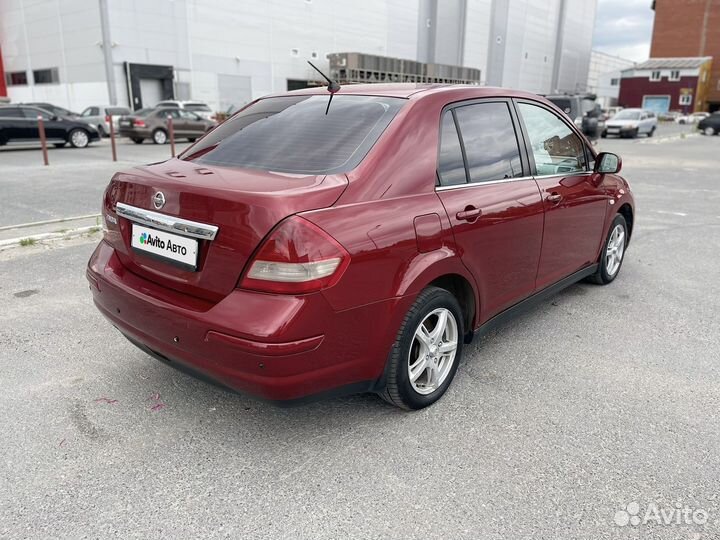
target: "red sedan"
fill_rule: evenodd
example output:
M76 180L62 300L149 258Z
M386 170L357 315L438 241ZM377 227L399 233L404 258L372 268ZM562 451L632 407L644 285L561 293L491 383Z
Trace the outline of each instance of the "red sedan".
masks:
M302 90L256 100L176 158L115 174L103 198L104 237L90 259L87 273L97 308L134 344L167 364L264 399L287 402L346 392L376 392L395 405L409 409L422 408L441 398L453 379L466 343L509 317L584 278L603 285L617 278L634 224L634 201L617 155L595 152L571 121L548 101L533 94L495 88L400 84L348 86L329 94L322 89Z

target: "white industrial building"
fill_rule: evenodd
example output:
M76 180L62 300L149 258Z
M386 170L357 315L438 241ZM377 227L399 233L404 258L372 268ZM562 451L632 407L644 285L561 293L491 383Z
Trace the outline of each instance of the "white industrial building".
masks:
M596 0L320 0L0 0L0 50L8 97L13 101L48 101L77 111L91 104L115 103L139 108L168 98L205 100L216 110L228 110L263 95L312 84L318 78L305 61L310 59L322 69L328 69L327 54L351 52L480 69L479 83L518 88L540 93L584 91L588 76Z
M605 109L618 104L618 100L620 88L620 81L622 77L621 71L636 65L633 61L598 51L593 50L591 56L590 64L588 74L587 91L596 94L598 102Z

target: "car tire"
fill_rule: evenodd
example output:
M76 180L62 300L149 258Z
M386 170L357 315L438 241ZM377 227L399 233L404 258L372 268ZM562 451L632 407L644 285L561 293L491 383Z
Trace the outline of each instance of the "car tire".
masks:
M159 129L154 130L152 134L152 139L155 144L167 144L167 132L163 129L157 128Z
M704 135L712 136L716 133L714 128L709 126L703 130Z
M89 134L85 129L77 128L72 130L69 134L68 139L71 145L75 148L84 148L88 146L90 139Z
M57 148L63 148L65 147L67 143L54 143L54 146Z
M603 131L601 134L601 138L607 138L607 131Z
M5 135L0 132L0 146L5 146L3 145L7 144L7 139Z
M131 138L132 141L136 144L142 144L144 140L144 138Z
M654 133L655 133L656 127L652 127L650 131L647 133L647 137L649 138L653 137Z
M628 233L626 220L621 214L617 214L612 223L602 249L599 262L599 266L596 272L588 278L588 281L602 285L610 284L618 275L623 262L628 239Z
M462 311L456 298L447 290L436 287L428 287L421 292L404 318L389 355L386 371L386 385L380 396L389 403L407 410L417 410L428 406L440 399L452 382L462 355L464 330Z
M104 126L101 124L97 126L98 134L100 138L101 139L107 137L108 135L105 130Z
M191 144L192 143L196 142L197 138L188 138L188 140Z

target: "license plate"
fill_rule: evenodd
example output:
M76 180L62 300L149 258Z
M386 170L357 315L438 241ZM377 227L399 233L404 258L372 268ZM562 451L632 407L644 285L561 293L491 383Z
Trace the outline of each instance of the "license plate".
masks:
M133 223L132 230L131 247L136 250L190 270L196 270L198 246L198 240L139 225Z
M120 121L119 124L123 126L128 126L130 125L130 121Z
M620 131L619 128L609 128L607 129L608 133L618 133Z

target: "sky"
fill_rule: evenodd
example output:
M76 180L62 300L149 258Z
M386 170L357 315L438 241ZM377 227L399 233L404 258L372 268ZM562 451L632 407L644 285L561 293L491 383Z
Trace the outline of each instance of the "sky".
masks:
M654 13L651 9L652 0L598 0L596 19L593 42L593 48L603 52L635 61L642 61L648 59L654 17Z

